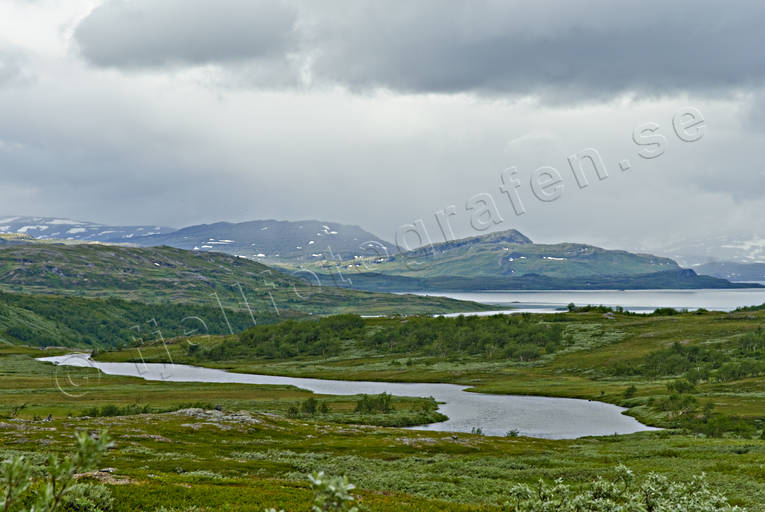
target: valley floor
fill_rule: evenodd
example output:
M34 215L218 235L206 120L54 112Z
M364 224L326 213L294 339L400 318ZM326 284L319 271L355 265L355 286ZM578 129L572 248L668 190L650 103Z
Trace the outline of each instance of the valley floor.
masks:
M108 485L115 497L115 511L172 509L194 511L206 510L261 511L266 507L283 507L287 510L308 510L311 496L306 480L307 473L320 470L347 475L359 486L362 505L368 511L500 511L510 484L560 478L583 483L609 474L618 463L624 463L639 476L656 470L675 480L688 480L704 471L716 489L726 494L732 503L763 511L765 488L762 460L765 456L765 442L735 439L705 439L669 432L558 441L524 438L502 438L463 434L456 437L443 433L406 431L365 426L345 426L289 419L265 413L234 413L188 409L171 413L100 418L57 418L50 422L13 419L0 422L2 457L21 452L36 457L47 451L65 452L72 444L72 431L109 429L117 443L100 464L111 472L95 473L94 478Z
M712 375L737 362L739 346L765 321L765 311L754 310L741 312L643 316L587 311L556 317L564 327L564 347L532 361L522 362L478 356L457 358L411 353L382 353L345 339L341 353L331 357L300 357L289 359L205 360L205 350L237 340L223 337L196 341L203 347L192 355L185 339L165 346L142 347L143 358L160 361L170 353L174 361L260 373L340 379L451 382L473 385L476 391L589 398L623 405L644 423L671 428L662 431L558 441L520 437L502 437L403 430L357 423L404 424L413 415L433 412L428 400L394 398L395 416L360 416L355 411L357 397L314 397L327 405L324 413L306 414L303 407L312 394L290 387L153 382L98 374L94 370L56 367L33 360L56 352L17 348L0 348L0 437L3 458L17 451L39 457L42 452L69 450L72 431L109 429L117 443L100 464L114 471L94 474L115 494L115 510L204 510L261 511L266 507L307 511L312 496L305 475L315 471L347 475L356 486L365 511L466 511L501 510L511 484L563 478L577 486L610 474L620 462L633 470L639 479L658 471L679 482L705 472L713 488L749 510L765 511L765 440L760 439L765 415L765 378L761 375L701 379L677 396L691 397L696 404L686 410L674 408L671 388L688 373L647 375L649 364L670 349L685 357L689 347L701 347L720 360ZM712 403L716 415L743 427L713 435L701 434L683 421L687 418L701 422L706 403ZM136 348L98 355L103 360L136 360ZM366 320L368 328L378 329L395 320Z

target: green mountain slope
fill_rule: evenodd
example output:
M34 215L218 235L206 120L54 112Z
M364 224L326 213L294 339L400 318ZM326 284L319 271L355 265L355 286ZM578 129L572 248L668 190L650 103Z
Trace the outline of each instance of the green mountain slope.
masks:
M26 244L0 247L0 290L30 294L50 294L100 298L114 297L150 304L191 304L251 312L255 318L265 315L283 315L330 314L352 312L371 315L378 314L439 313L487 309L479 304L433 298L372 293L320 285L284 273L253 261L218 253L200 253L166 247L150 248L92 245ZM300 276L311 278L309 273Z
M56 346L87 348L120 347L128 345L161 344L162 340L190 334L228 334L252 327L250 313L193 304L149 304L112 298L108 299L95 299L75 297L0 293L0 345L28 345L45 347ZM273 323L285 318L270 314L258 316L258 324Z
M512 230L435 245L392 256L383 261L366 259L339 263L327 262L315 266L317 272L327 275L344 275L343 283L360 289L405 291L414 290L536 289L629 288L717 288L740 287L725 280L698 276L695 272L682 269L672 259L617 250L608 250L589 245L569 243L555 244L536 244L515 230Z
M633 254L625 251L611 251L588 245L567 243L552 245L508 243L498 238L489 240L475 239L474 243L463 245L455 248L438 246L429 254L424 252L400 255L378 266L378 272L420 277L452 276L469 278L482 277L515 277L531 274L537 274L558 278L570 278L603 275L632 275L679 269L678 265L672 260L648 255Z

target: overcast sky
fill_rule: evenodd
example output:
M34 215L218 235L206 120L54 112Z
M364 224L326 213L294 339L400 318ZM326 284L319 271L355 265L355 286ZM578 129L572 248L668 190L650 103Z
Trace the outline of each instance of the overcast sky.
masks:
M759 230L765 216L763 140L765 133L765 1L645 1L366 0L0 0L0 214L59 216L115 224L159 224L178 227L202 222L312 218L360 225L389 240L400 226L421 219L438 242L435 212L456 205L452 222L457 235L474 234L465 203L477 194L490 194L503 221L488 229L517 228L536 241L577 241L629 248L674 242L678 237ZM591 173L588 187L579 189L566 158L586 148L597 149L610 176L601 182ZM553 166L561 175L557 200L539 201L530 186L534 170ZM700 140L685 143L673 131L673 116L691 107L704 116ZM660 157L645 159L637 152L659 148L634 143L633 130L648 123L665 138ZM500 186L501 171L515 166L525 213L518 216ZM627 159L631 169L621 172L617 162Z

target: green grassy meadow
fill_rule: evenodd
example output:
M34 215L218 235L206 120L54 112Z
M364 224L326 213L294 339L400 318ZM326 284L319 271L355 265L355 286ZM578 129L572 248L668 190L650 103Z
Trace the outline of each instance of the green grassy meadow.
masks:
M445 382L468 385L475 392L554 396L600 400L629 408L629 414L654 425L669 426L677 425L679 411L661 411L655 404L674 395L666 386L683 379L683 372L652 374L619 371L620 368L638 368L651 355L676 346L706 348L719 352L734 361L747 359L731 352L741 338L765 323L765 311L756 310L729 313L713 312L666 315L605 314L598 311L568 313L556 315L531 315L532 322L563 327L561 346L547 355L543 349L537 359L525 361L495 356L490 359L486 353L464 354L417 351L390 351L371 345L371 337L382 325L405 323L408 319L367 319L364 333L360 339L344 339L337 355L329 357L303 356L286 359L249 357L240 353L233 359L205 357L205 350L190 354L188 340L139 347L145 361L168 362L168 352L173 361L243 372L329 379L416 382ZM699 411L708 403L713 404L715 412L747 419L761 431L765 417L765 376L761 374L728 380L706 379L696 383L692 392ZM101 353L96 357L104 361L138 361L138 347L132 347L117 351ZM229 345L238 346L235 336L199 338L190 343L210 348ZM624 396L630 386L636 387L631 396Z
M305 511L312 497L304 475L318 470L347 475L360 487L358 494L365 511L416 510L483 511L502 510L509 484L516 482L531 483L559 478L581 484L608 473L620 461L641 476L655 470L681 481L706 472L715 489L723 491L732 503L762 511L765 500L765 441L734 438L707 439L672 430L629 435L556 441L526 438L507 438L460 434L455 440L451 434L333 423L310 419L290 419L279 413L284 404L303 400L307 394L292 388L148 383L133 378L94 377L92 370L74 370L73 381L82 380L78 397L61 395L52 381L55 367L31 360L34 352L5 351L0 357L4 420L0 420L1 456L25 452L36 458L43 452L65 452L72 443L72 431L108 428L117 443L100 463L114 472L95 475L115 495L115 511L170 509L256 511L272 506ZM156 407L173 407L192 400L221 402L224 411L198 410L110 417L78 417L78 412L98 404L129 404L138 398ZM30 403L15 418L8 418L9 404ZM49 423L39 418L47 413L54 416Z
M346 379L447 382L471 385L474 391L588 398L622 405L643 422L667 429L628 435L556 440L403 430L392 425L407 425L434 411L427 400L392 398L393 412L367 415L356 412L358 397L316 396L293 387L155 382L102 375L90 369L62 368L33 359L57 351L5 346L0 351L0 439L2 455L67 451L73 431L109 429L117 443L100 464L114 472L94 475L115 495L114 510L261 511L268 506L293 511L309 510L312 495L305 475L318 470L348 477L357 485L363 511L501 511L511 484L562 479L582 487L600 476L608 476L619 462L633 470L639 479L654 471L683 482L704 472L713 487L733 503L755 511L765 510L765 440L761 440L765 418L765 378L761 375L729 378L727 368L760 359L757 351L758 327L765 322L765 311L636 315L590 310L554 315L528 315L507 324L521 335L538 335L554 323L561 335L540 337L541 348L535 357L524 361L511 343L500 356L488 338L476 353L443 354L438 344L459 340L457 325L480 334L497 322L455 324L410 318L338 319L310 326L297 323L258 327L233 336L201 337L140 345L145 360L166 361L168 350L174 361L247 372ZM305 352L283 360L276 354L247 358L248 349L255 355L267 335L273 341L286 331L316 333L316 340L293 348ZM700 358L694 365L709 372L680 394L668 388L692 375L685 365L688 353ZM409 342L389 345L374 342L408 325L421 325ZM135 361L139 346L98 354L100 360ZM309 355L330 331L340 350L332 355ZM705 434L694 427L723 419L725 429ZM306 413L303 406L311 397L326 405L325 412ZM672 396L693 397L695 404L672 409ZM435 343L417 341L417 334L431 329ZM683 368L680 373L669 373L671 361Z

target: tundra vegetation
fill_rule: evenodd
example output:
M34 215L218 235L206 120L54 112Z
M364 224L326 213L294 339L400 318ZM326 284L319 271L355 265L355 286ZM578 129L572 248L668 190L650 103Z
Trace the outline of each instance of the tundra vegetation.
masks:
M473 386L472 390L493 393L530 394L595 399L623 406L640 421L667 428L680 428L712 437L728 433L752 438L762 435L765 415L759 394L765 384L765 309L750 308L729 313L699 311L687 313L663 308L649 315L631 314L622 310L596 306L576 308L554 316L525 314L510 316L360 318L355 315L342 315L311 321L289 321L251 328L233 336L186 340L140 348L145 361L167 362L169 353L173 361L253 373L353 380L448 382ZM136 347L102 353L96 356L105 361L138 361Z
M622 405L636 418L666 430L625 435L563 440L534 439L513 433L503 437L402 430L379 425L401 426L417 422L419 415L436 413L432 400L386 396L320 396L291 387L153 382L98 374L90 368L60 368L33 360L57 351L17 347L0 348L0 459L23 455L32 460L70 449L72 431L109 429L116 445L105 454L102 464L114 470L94 477L113 495L111 510L289 510L330 510L309 474L339 491L340 482L356 484L344 506L372 511L629 510L765 510L763 375L764 308L751 308L730 313L661 311L647 316L592 306L559 314L458 318L401 317L381 318L340 317L257 326L236 335L201 337L140 345L141 356L158 362L171 355L174 361L248 372L343 379L466 383L475 391L589 398ZM98 359L117 361L139 360L136 345L97 354ZM64 396L55 387L56 379L69 385Z
M302 274L299 278L250 260L220 253L202 253L165 247L145 248L98 245L72 245L41 243L16 245L0 248L0 291L5 292L0 297L0 342L34 345L81 345L86 342L93 347L116 346L135 338L156 339L160 330L165 338L189 333L218 334L237 332L249 326L285 319L355 312L367 315L393 314L403 311L425 314L490 310L486 305L437 297L366 292L322 285ZM140 326L138 331L124 332L132 326Z

